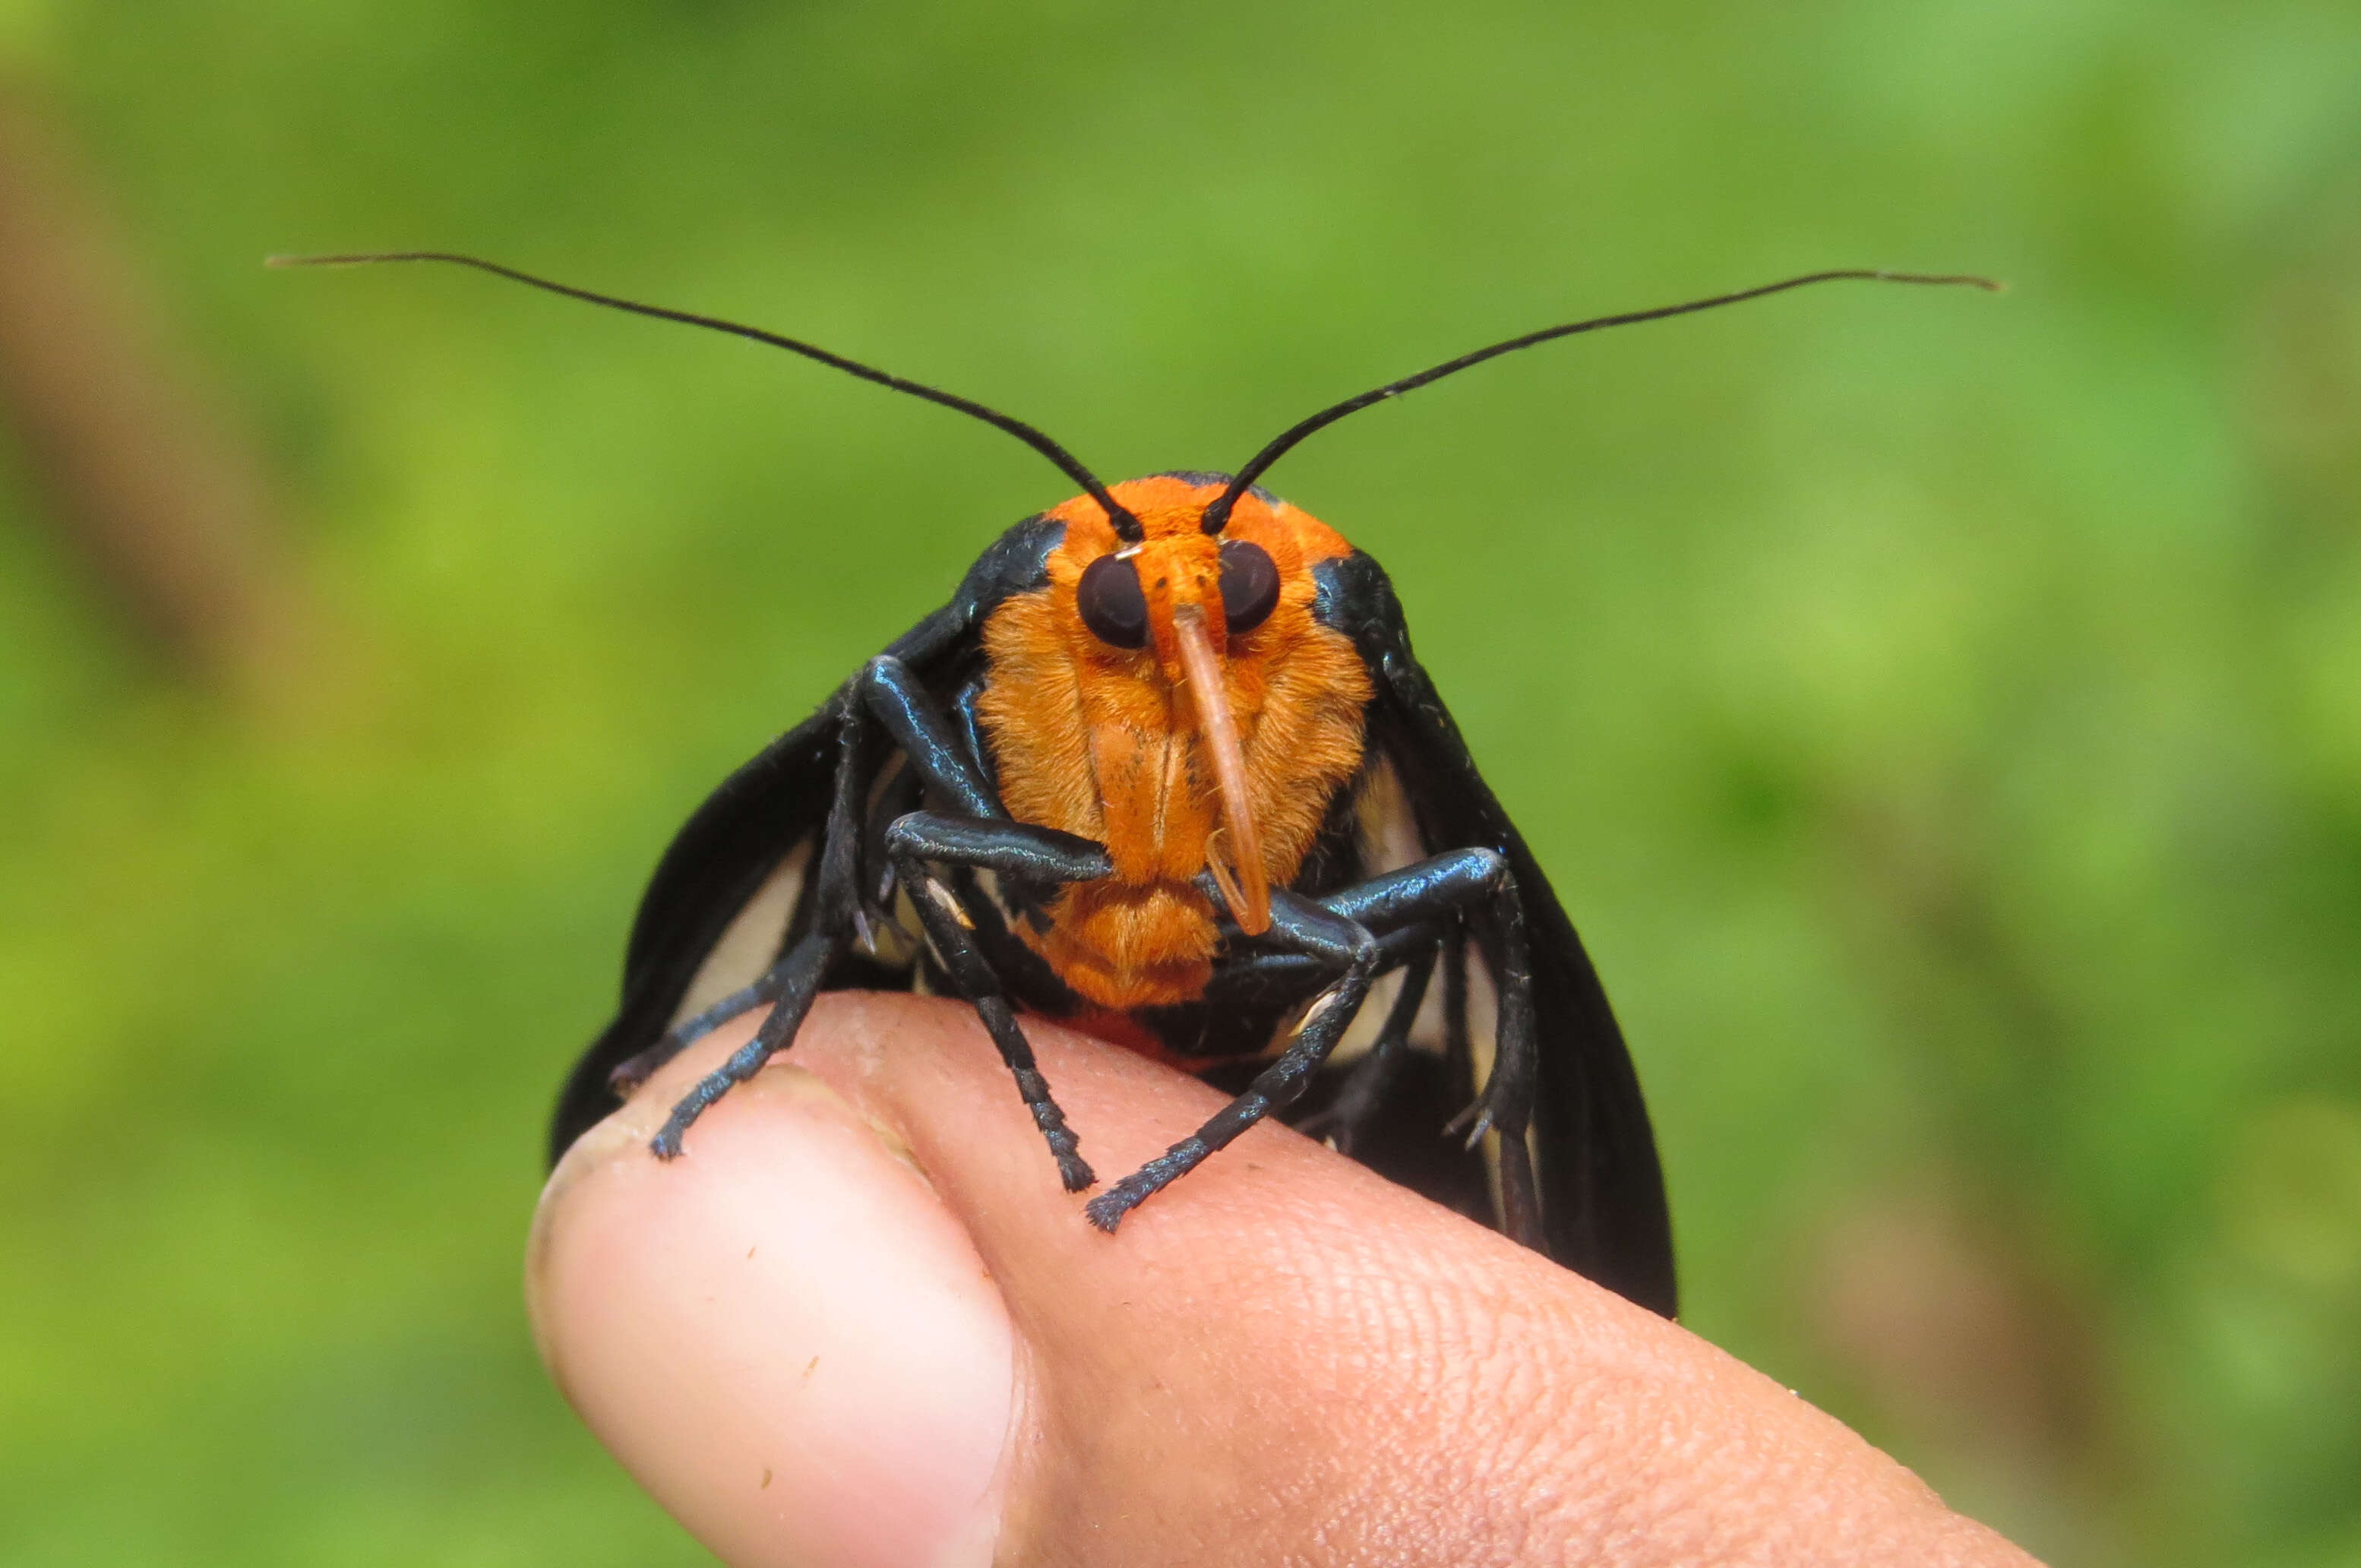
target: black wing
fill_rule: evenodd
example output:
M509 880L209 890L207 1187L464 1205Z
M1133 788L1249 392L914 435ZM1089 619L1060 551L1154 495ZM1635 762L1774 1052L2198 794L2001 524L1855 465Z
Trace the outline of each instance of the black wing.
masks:
M738 769L699 806L665 850L640 905L628 944L619 1013L576 1064L561 1091L550 1134L551 1162L618 1103L609 1080L612 1070L653 1045L673 1024L719 945L747 936L758 945L746 960L760 973L792 932L800 898L798 851L817 839L829 812L843 708L835 698ZM953 685L982 660L978 629L992 610L1012 594L1036 590L1047 582L1046 558L1063 536L1063 525L1037 516L1009 529L970 569L953 599L887 648L931 688ZM777 895L775 911L755 911L767 892ZM741 917L759 916L760 930L746 932Z
M1377 688L1369 710L1368 743L1374 763L1391 764L1429 850L1486 846L1505 855L1514 873L1529 932L1541 1058L1533 1126L1547 1250L1554 1259L1665 1317L1675 1314L1676 1289L1668 1212L1652 1130L1629 1052L1595 970L1541 868L1477 770L1450 714L1411 652L1402 611L1385 573L1371 557L1357 552L1317 567L1319 619L1353 638Z

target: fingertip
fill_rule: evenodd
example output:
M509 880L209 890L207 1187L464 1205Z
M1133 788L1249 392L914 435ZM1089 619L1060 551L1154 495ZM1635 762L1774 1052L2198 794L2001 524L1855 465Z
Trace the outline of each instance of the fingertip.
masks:
M730 1563L983 1563L991 1558L1015 1395L1015 1341L1007 1312L969 1237L896 1142L807 1069L778 1062L725 1098L697 1123L680 1159L660 1164L647 1146L674 1098L748 1035L752 1019L686 1053L567 1152L544 1190L528 1250L526 1289L538 1345L560 1389L623 1465L701 1541Z

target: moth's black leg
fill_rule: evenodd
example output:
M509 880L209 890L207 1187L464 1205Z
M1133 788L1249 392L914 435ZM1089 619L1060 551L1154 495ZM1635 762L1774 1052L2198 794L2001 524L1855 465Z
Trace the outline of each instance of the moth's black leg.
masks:
M1522 906L1510 875L1504 870L1498 892L1474 916L1475 931L1495 975L1496 1006L1494 1061L1480 1096L1452 1125L1466 1124L1471 1148L1488 1131L1498 1134L1498 1168L1504 1233L1521 1245L1545 1251L1536 1176L1526 1135L1533 1111L1538 1075L1538 1042L1529 944Z
M951 723L917 677L898 659L884 654L868 663L854 682L859 696L925 783L948 798L961 815L914 813L899 818L885 831L885 851L897 877L908 892L939 958L992 1036L1059 1165L1066 1189L1078 1191L1095 1181L1039 1070L999 981L973 938L972 921L954 891L925 872L926 861L987 869L1022 883L1049 883L1101 878L1113 870L1104 847L1062 832L1011 822L986 774L972 700L961 704L965 730Z
M898 818L887 830L886 846L899 872L904 860L941 861L1052 883L1097 880L1112 873L1113 866L1106 850L1096 842L1056 829L1005 820L993 820L917 812ZM904 880L915 898L922 883Z
M894 884L893 872L884 846L884 835L892 822L921 806L923 782L914 768L904 765L895 768L877 791L868 812L862 842L863 884L861 891L869 919L881 921L889 918Z
M953 889L928 872L925 861L963 865L1047 883L1093 880L1113 870L1104 847L1057 830L1015 823L913 813L899 819L887 830L886 844L897 876L909 894L939 958L961 994L972 1004L1016 1080L1018 1091L1052 1152L1067 1191L1079 1191L1095 1183L1095 1175L1078 1154L1078 1141L1055 1102L994 971L976 942L972 920Z
M608 1082L619 1096L628 1096L688 1046L731 1019L760 1005L776 1001L785 970L784 963L776 964L751 984L729 994L669 1030L653 1045L612 1069Z
M1216 1008L1284 1006L1303 999L1333 976L1334 970L1304 953L1283 950L1233 950L1225 955L1208 985L1203 1000ZM1381 974L1411 962L1441 936L1433 925L1419 923L1390 930L1373 930L1381 948L1377 971Z
M1425 999L1440 944L1430 938L1424 951L1401 966L1401 982L1380 1032L1366 1056L1355 1065L1333 1102L1316 1115L1296 1123L1297 1130L1312 1136L1324 1136L1339 1152L1350 1155L1356 1135L1383 1102L1409 1052L1409 1036Z
M1382 929L1410 918L1439 918L1446 907L1463 907L1494 973L1496 998L1493 1060L1482 1092L1445 1130L1465 1132L1471 1148L1488 1132L1499 1134L1498 1164L1505 1233L1524 1245L1543 1248L1537 1180L1524 1134L1532 1117L1538 1074L1538 1047L1529 944L1522 906L1507 858L1487 848L1453 851L1340 891L1323 901L1328 906ZM1463 993L1445 997L1465 1048L1464 955L1455 962L1445 986L1459 985Z
M1469 1023L1469 989L1466 965L1467 934L1464 924L1455 926L1445 938L1442 962L1444 969L1443 1016L1444 1035L1444 1065L1450 1081L1473 1082L1472 1049Z
M919 777L957 808L958 816L943 815L937 820L947 823L962 817L985 822L1007 822L1008 815L1000 799L979 712L983 683L972 680L958 695L948 716L900 660L883 654L866 665L854 683L861 700L884 728ZM1006 879L1001 891L1004 902L1021 916L1041 927L1039 894L1049 882L1028 863L990 866Z
M1368 927L1382 942L1379 972L1408 962L1438 937L1456 933L1466 912L1492 898L1509 873L1505 857L1481 848L1451 851L1321 896L1318 906ZM1250 1004L1303 994L1328 971L1310 955L1257 938L1226 955L1207 992L1207 1000L1222 1005ZM1198 885L1219 907L1219 892L1209 877L1200 877ZM1224 927L1232 944L1239 942L1234 927Z
M1379 930L1393 930L1413 921L1439 919L1463 909L1493 969L1496 983L1495 1057L1483 1093L1450 1127L1466 1133L1471 1145L1489 1130L1521 1135L1530 1116L1539 1067L1529 947L1522 905L1507 859L1490 849L1455 850L1337 891L1320 901L1323 907ZM1465 1039L1464 970L1455 962L1458 978L1446 977L1446 1008Z
M794 946L772 972L780 976L778 1000L752 1038L731 1056L722 1067L706 1076L675 1104L667 1120L650 1146L659 1158L671 1159L684 1152L683 1138L698 1116L734 1086L754 1076L772 1056L790 1043L808 1010L822 976L844 946L841 935L814 933Z
M999 783L994 757L985 738L980 707L986 682L980 675L962 687L953 703L954 718L968 757L989 789L996 792Z
M1336 982L1313 1002L1292 1041L1242 1094L1197 1130L1086 1205L1086 1216L1103 1231L1114 1232L1124 1215L1256 1124L1298 1099L1359 1009L1380 959L1378 938L1364 926L1308 900L1275 888L1270 894L1271 927L1265 939L1278 941L1325 961L1342 973Z
M1007 812L968 754L965 741L914 674L897 658L882 654L867 663L852 682L862 706L883 725L889 737L922 778L948 797L961 815L989 820L1006 820Z
M1371 972L1411 959L1440 938L1450 941L1454 970L1464 970L1463 922L1475 924L1499 982L1494 1061L1483 1092L1452 1130L1468 1130L1471 1146L1488 1131L1499 1133L1499 1165L1506 1233L1525 1245L1541 1246L1537 1185L1523 1132L1531 1115L1537 1063L1530 968L1521 909L1506 857L1487 848L1451 851L1324 895L1315 903L1290 897L1289 907L1310 912L1372 938ZM1241 1098L1194 1135L1091 1202L1093 1221L1111 1231L1123 1213L1302 1090L1301 1077L1308 1077L1350 1021L1351 1012L1315 1002L1315 1011L1298 1037ZM1334 959L1303 940L1301 926L1280 920L1275 894L1273 928L1223 966L1248 985L1301 985L1313 970L1333 969ZM1465 974L1446 971L1446 1014L1458 1037L1458 1058L1466 1059ZM1219 905L1219 893L1206 877L1198 883ZM1342 998L1345 982L1328 994Z
M1323 902L1339 912L1382 927L1413 917L1438 917L1446 906L1463 906L1494 972L1496 997L1493 1061L1481 1095L1446 1130L1465 1130L1471 1148L1487 1132L1499 1132L1503 1209L1510 1235L1529 1245L1540 1246L1537 1187L1524 1135L1532 1114L1539 1069L1529 945L1521 903L1506 857L1486 848L1450 852L1340 891ZM1464 1036L1465 995L1455 1003ZM1464 987L1464 958L1457 979Z
M1482 907L1497 899L1510 875L1505 857L1489 849L1471 848L1444 852L1399 870L1375 876L1324 895L1320 902L1324 908L1379 930L1392 930L1421 921L1434 921L1457 911Z
M986 686L985 677L978 675L961 688L952 703L951 718L965 752L987 789L997 796L1000 780L983 722L981 705ZM1005 907L1013 920L1024 922L1038 934L1050 927L1046 906L1056 889L1018 876L1004 876L996 888L997 902Z
M807 930L758 981L675 1027L639 1059L653 1058L651 1072L697 1036L737 1013L719 1010L743 1000L748 1007L768 999L774 1005L752 1039L679 1101L650 1146L660 1159L679 1157L686 1131L711 1104L758 1071L774 1053L789 1045L810 1006L824 974L848 943L859 901L858 878L862 807L873 775L872 731L858 705L840 694L842 714L833 794L811 892L815 906Z

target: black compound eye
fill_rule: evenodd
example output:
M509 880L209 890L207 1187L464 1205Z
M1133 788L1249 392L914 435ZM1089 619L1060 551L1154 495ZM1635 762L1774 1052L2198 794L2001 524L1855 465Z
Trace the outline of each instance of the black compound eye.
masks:
M1226 540L1220 546L1220 585L1229 632L1241 633L1259 625L1274 609L1279 594L1279 575L1274 561L1262 547L1244 540Z
M1148 608L1134 562L1115 554L1103 555L1085 569L1078 586L1077 609L1084 623L1097 638L1114 646L1135 650L1146 645L1148 636Z

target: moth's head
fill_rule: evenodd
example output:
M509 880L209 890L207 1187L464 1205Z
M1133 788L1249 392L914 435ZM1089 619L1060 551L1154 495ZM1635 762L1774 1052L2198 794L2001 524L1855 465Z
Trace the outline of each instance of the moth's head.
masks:
M1313 565L1350 551L1343 540L1317 521L1257 488L1244 492L1209 531L1206 518L1229 484L1224 475L1168 474L1114 485L1109 493L1127 515L1119 521L1090 496L1078 497L1048 514L1066 525L1065 538L1049 563L1053 618L1072 666L1086 684L1145 697L1198 735L1214 764L1237 881L1233 888L1222 860L1211 865L1243 927L1257 932L1268 923L1256 826L1247 808L1239 726L1252 723L1273 681L1302 641L1315 635Z
M1308 616L1314 590L1301 527L1312 521L1261 491L1241 496L1218 533L1205 531L1205 510L1222 494L1225 476L1175 474L1118 483L1110 491L1137 522L1137 538L1125 537L1089 497L1079 497L1050 513L1068 526L1062 554L1074 573L1062 620L1075 653L1093 664L1114 663L1138 671L1150 661L1166 682L1177 685L1188 680L1183 640L1194 631L1215 658L1266 664L1301 631L1297 619Z

